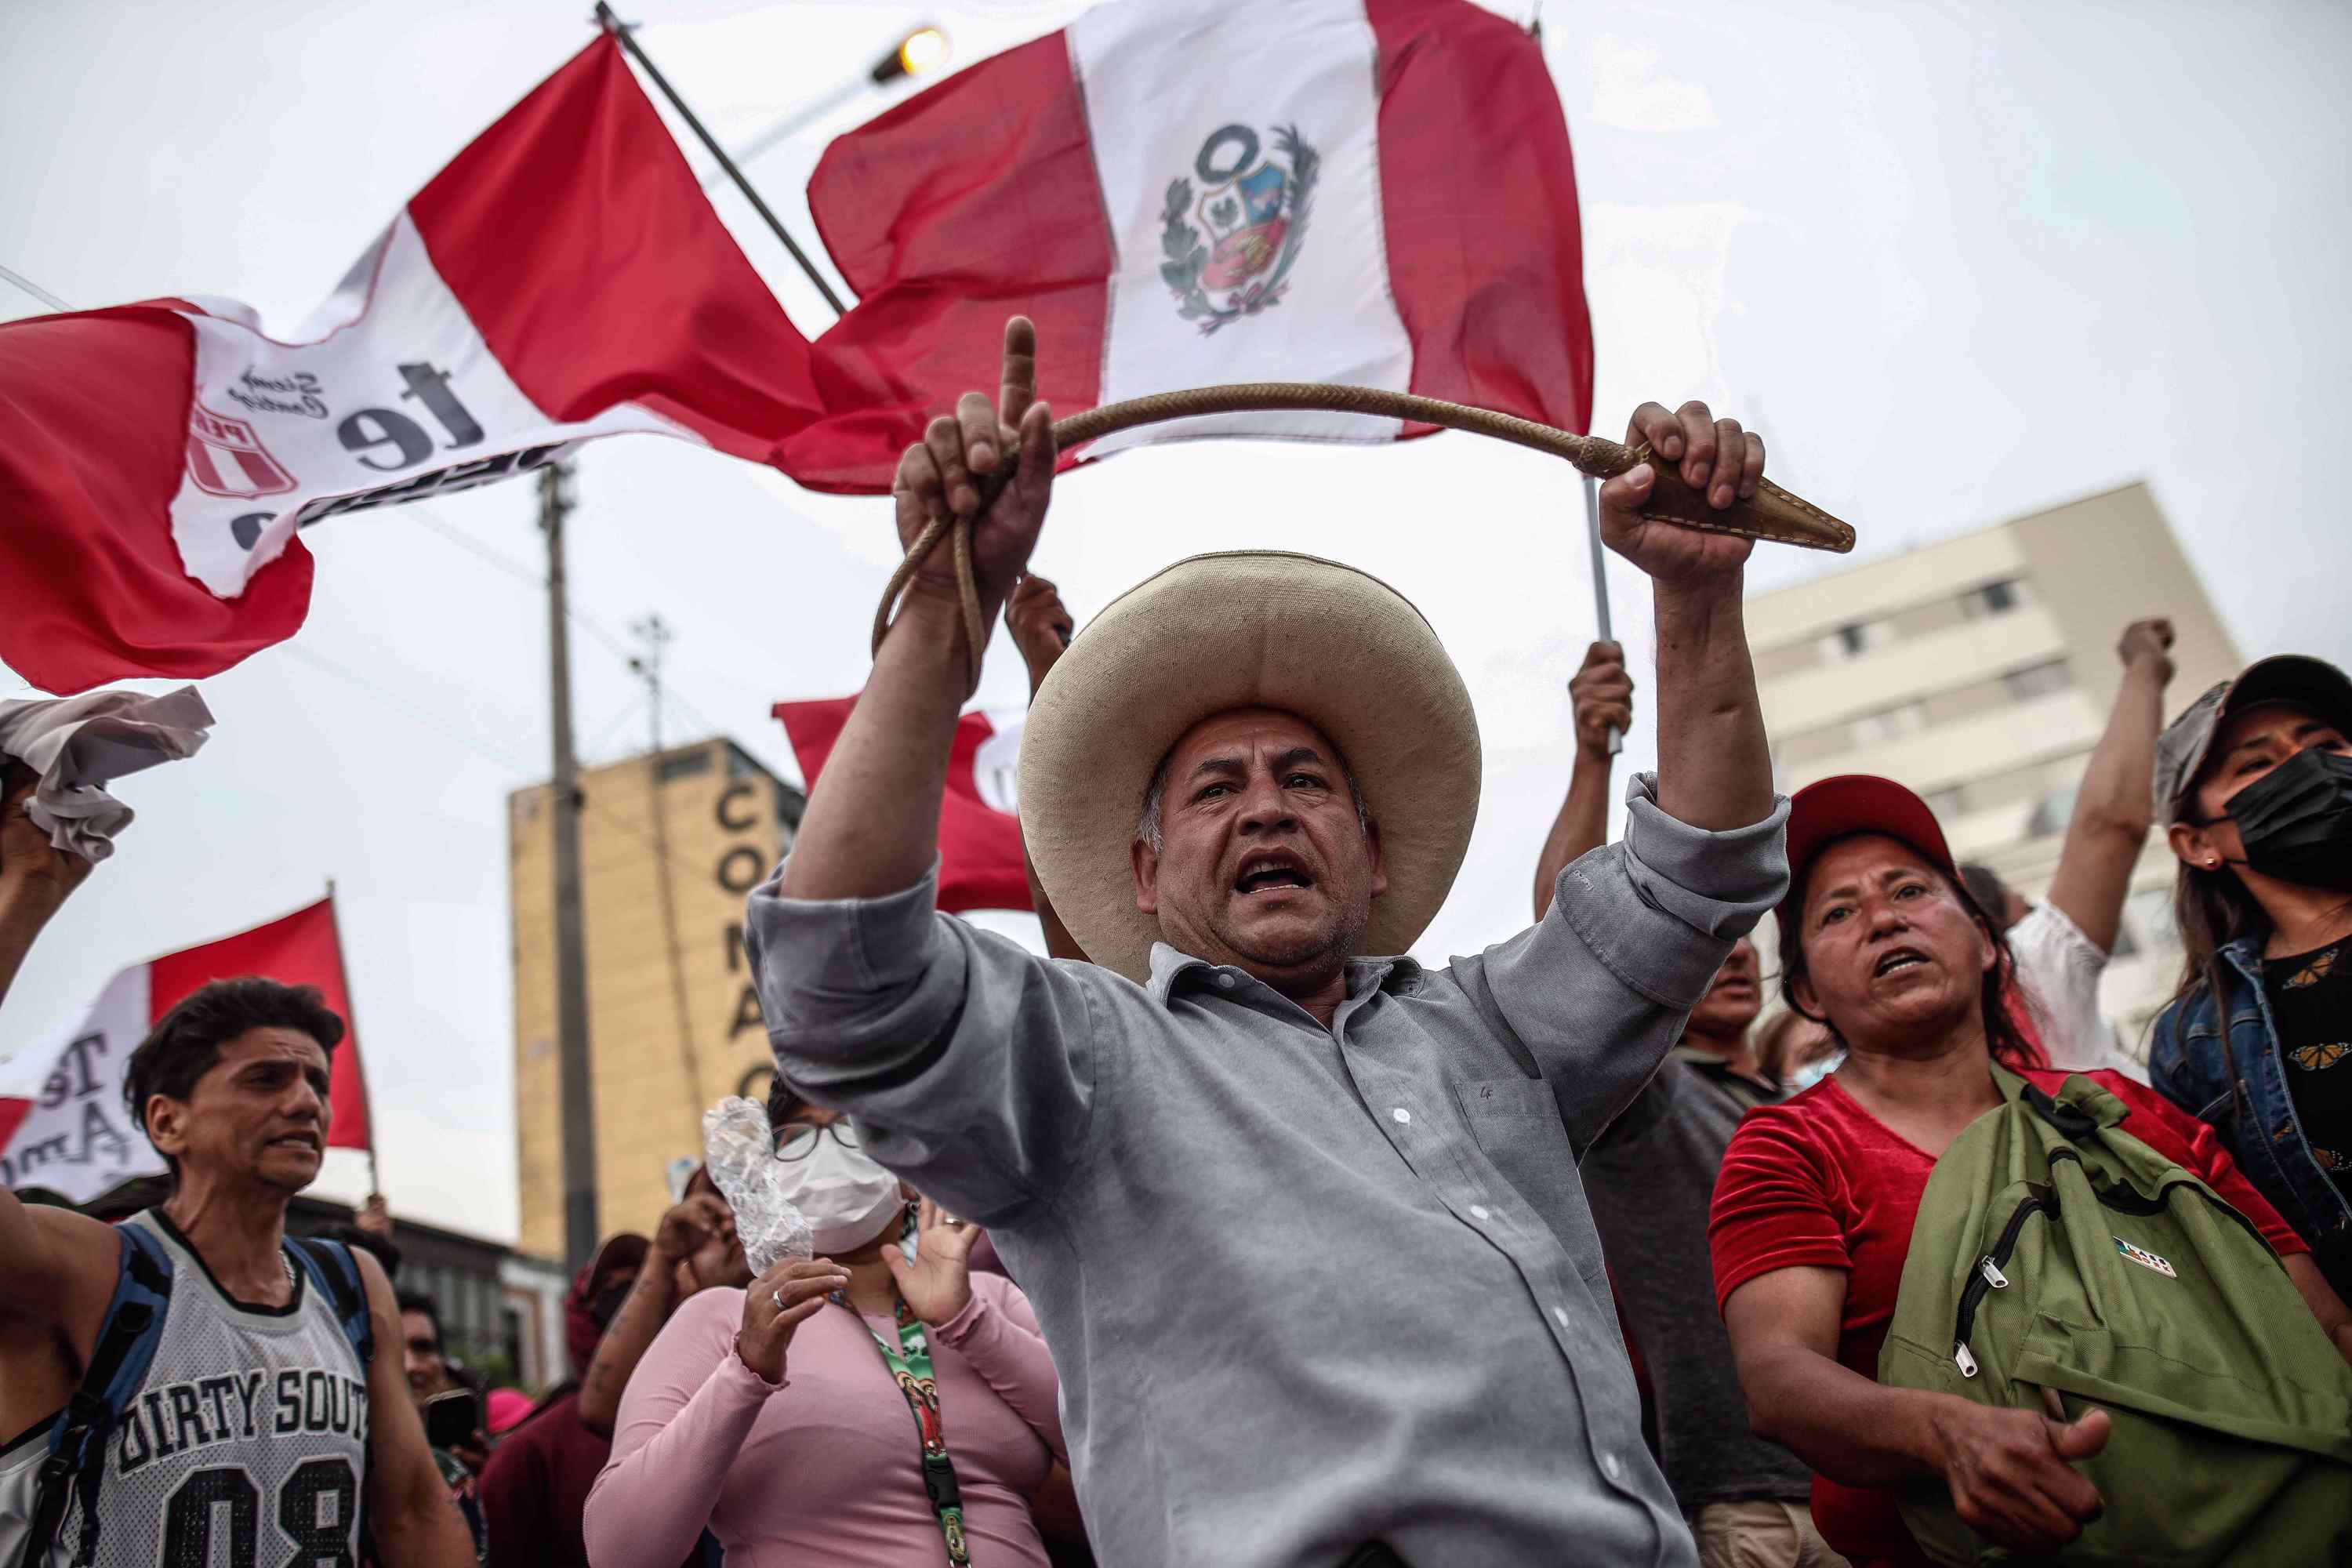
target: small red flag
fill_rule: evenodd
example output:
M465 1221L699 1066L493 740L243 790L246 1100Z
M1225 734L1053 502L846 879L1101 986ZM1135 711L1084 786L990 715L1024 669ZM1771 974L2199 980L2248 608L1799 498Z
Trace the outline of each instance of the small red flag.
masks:
M937 906L949 913L974 910L1029 910L1033 908L1019 825L1014 784L1024 710L964 713L958 721L942 803L939 835L940 863ZM806 783L813 789L857 700L851 698L774 704L773 715L783 723Z

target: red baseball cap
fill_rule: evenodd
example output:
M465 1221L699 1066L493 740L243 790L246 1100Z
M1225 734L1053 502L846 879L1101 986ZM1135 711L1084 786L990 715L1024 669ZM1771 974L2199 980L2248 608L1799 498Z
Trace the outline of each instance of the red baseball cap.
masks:
M1958 875L1956 862L1932 810L1918 795L1898 783L1876 775L1832 776L1803 787L1791 797L1786 839L1790 878L1790 890L1776 910L1783 953L1788 952L1810 863L1831 841L1859 834L1882 834L1905 842L1956 881Z

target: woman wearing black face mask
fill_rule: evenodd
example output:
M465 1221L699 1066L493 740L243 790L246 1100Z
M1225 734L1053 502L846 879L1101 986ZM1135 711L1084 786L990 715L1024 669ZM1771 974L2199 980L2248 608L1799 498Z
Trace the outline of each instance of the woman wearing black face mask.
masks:
M2217 1129L2252 1181L2311 1244L2323 1271L2340 1295L2352 1288L2352 680L2319 659L2288 656L2263 660L2208 692L2165 731L2158 743L2155 797L2169 814L2168 842L2180 862L2174 909L2186 958L2179 992L2156 1023L2148 1063L2151 1085Z

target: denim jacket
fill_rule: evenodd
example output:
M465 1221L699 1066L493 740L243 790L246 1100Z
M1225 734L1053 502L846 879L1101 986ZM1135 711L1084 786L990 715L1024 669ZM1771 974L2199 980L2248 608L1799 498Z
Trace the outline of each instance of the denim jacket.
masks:
M2183 1109L2214 1127L2250 1181L2310 1245L2331 1280L2352 1271L2352 1207L2314 1156L2286 1082L2281 1049L2262 981L2261 937L2247 935L2221 949L2227 970L2226 1029L2240 1083L2233 1093L2224 1056L2221 1013L2209 986L2168 1005L2155 1023L2148 1060L2149 1084Z

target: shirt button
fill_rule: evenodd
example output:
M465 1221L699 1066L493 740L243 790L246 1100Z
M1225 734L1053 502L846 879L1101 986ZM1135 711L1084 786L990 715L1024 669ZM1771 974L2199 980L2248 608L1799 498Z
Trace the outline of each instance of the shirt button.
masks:
M1612 1482L1619 1480L1622 1475L1622 1465L1617 1456L1613 1452L1605 1454L1601 1457L1601 1465L1604 1475Z
M1486 1221L1491 1217L1490 1212L1486 1206L1479 1205L1472 1205L1469 1211L1473 1217L1481 1221Z
M1570 1318L1564 1308L1556 1305L1551 1308L1551 1315L1561 1329L1566 1331L1570 1326Z
M1391 1113L1393 1121L1400 1124L1409 1124L1412 1119L1410 1111L1403 1108L1400 1107L1392 1110Z
M1231 973L1220 973L1216 978L1216 983L1220 988L1230 991L1234 988L1236 982L1235 977Z

